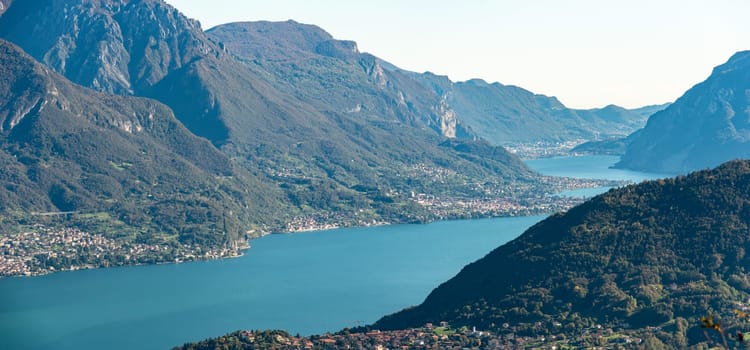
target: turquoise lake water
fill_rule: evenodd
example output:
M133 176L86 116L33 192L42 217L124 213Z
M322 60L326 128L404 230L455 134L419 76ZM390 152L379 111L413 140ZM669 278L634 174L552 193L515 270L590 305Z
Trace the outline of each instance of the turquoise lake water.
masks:
M433 288L458 273L463 266L483 256L496 247L514 238L544 217L526 217L440 222L424 225L399 225L268 236L251 241L252 248L243 257L217 261L66 272L37 277L0 279L0 349L168 349L186 342L217 336L239 329L285 329L291 333L314 334L371 323L384 315L421 302ZM551 175L635 180L662 176L609 169L617 157L574 157L528 161L533 169Z
M0 349L167 349L182 343L220 335L239 329L282 329L301 334L320 333L373 322L384 315L421 302L434 287L458 273L463 266L481 257L519 234L542 217L511 218L440 222L424 225L399 225L268 236L252 241L252 247L245 256L236 259L168 265L132 267L68 272L30 278L0 279Z
M591 156L559 157L530 160L526 161L527 165L538 172L546 175L590 179L601 179L627 181L637 183L648 180L671 177L676 176L672 174L654 173L649 173L620 169L613 169L612 166L619 161L620 156L611 156L589 155ZM566 196L589 198L607 191L611 187L597 187L565 191L559 194Z

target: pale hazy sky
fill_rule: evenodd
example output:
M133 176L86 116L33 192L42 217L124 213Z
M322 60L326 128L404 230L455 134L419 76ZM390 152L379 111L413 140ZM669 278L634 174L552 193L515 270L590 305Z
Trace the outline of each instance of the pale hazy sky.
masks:
M265 20L280 21L289 19L320 26L336 38L356 41L361 51L371 53L402 68L419 72L429 71L448 76L455 81L479 78L492 82L517 85L537 93L556 96L569 107L599 107L612 103L629 107L673 101L689 88L707 77L714 66L724 63L734 52L750 49L750 1L746 0L479 0L316 0L166 0L189 17L199 19L205 29L227 22Z

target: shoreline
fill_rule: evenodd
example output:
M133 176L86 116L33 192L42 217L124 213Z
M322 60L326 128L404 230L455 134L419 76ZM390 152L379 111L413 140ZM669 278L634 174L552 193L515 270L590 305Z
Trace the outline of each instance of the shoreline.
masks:
M59 236L62 231L62 239L44 246L38 246L39 239L49 239L36 232L21 233L11 236L0 236L0 248L5 248L0 255L0 279L8 277L36 277L58 272L65 272L113 267L177 264L188 262L216 260L242 257L251 247L251 241L273 234L311 233L346 228L360 228L407 224L426 224L442 221L517 217L548 215L567 210L583 202L583 198L561 197L551 192L565 188L569 190L601 186L604 180L571 179L545 176L551 191L543 199L537 198L537 202L521 204L516 199L502 198L443 198L418 194L413 199L431 214L423 217L407 218L402 221L364 220L353 217L337 217L326 214L295 218L286 225L287 230L271 231L245 231L245 240L231 248L226 247L207 249L199 246L149 245L140 245L127 242L123 243L100 235L86 233L73 228L50 229L42 227L41 232ZM66 250L69 260L79 259L87 263L55 268L61 263L49 265L35 260L46 255L56 258L53 247L59 250ZM10 245L10 254L7 243L8 238L35 234L39 237L30 242L37 245L34 249L29 249L23 244ZM12 249L19 247L25 248L29 251L13 254ZM91 247L81 251L69 251L77 246ZM87 249L98 250L95 260ZM72 244L66 233L74 235ZM563 183L552 183L554 178ZM27 264L32 260L36 265ZM246 238L254 234L258 236Z
M483 219L504 218L521 217L541 215L550 215L553 213L531 213L527 215L477 216L466 218L461 217L449 218L440 218L423 222L411 222L395 223L391 222L366 225L340 225L330 228L310 228L298 231L272 232L264 232L258 236L245 240L245 245L237 249L234 254L230 254L206 257L198 257L192 256L178 260L164 261L160 261L152 263L146 263L140 262L121 264L111 264L107 266L98 266L89 264L85 265L77 265L60 269L36 271L25 274L0 275L0 280L7 278L31 278L44 276L59 273L72 272L82 270L87 270L130 267L140 266L181 264L184 263L230 259L243 257L252 248L251 241L271 235L281 235L294 234L313 233L346 228L359 228L376 227L394 225L425 225L442 221L475 220Z

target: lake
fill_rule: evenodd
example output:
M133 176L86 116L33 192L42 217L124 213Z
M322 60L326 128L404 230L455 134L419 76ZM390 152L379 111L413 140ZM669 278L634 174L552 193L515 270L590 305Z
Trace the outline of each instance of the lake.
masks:
M130 267L67 272L38 277L0 279L0 349L168 349L186 342L217 336L239 329L284 329L293 334L314 334L372 323L382 316L422 302L433 288L458 273L463 266L483 256L496 247L514 238L544 217L523 217L439 222L425 225L399 225L346 229L283 235L272 235L251 241L252 247L243 257L225 260L166 265ZM661 176L609 169L617 157L593 157L556 158L528 161L531 167L545 174L581 177L639 180Z
M67 272L31 278L0 279L0 349L101 349L103 343L107 349L167 349L185 342L224 334L239 329L285 329L292 333L313 334L371 323L384 315L421 302L434 287L456 274L464 266L518 235L543 217L510 218L439 222L425 225L398 225L267 236L251 241L252 247L243 258L169 265L131 267Z
M648 180L671 177L676 176L673 174L655 173L650 173L621 169L616 169L610 168L619 161L620 156L594 155L588 155L586 156L564 157L545 158L541 159L527 160L526 163L532 169L545 175L589 179L601 179L627 181L637 183ZM595 187L565 191L560 193L560 195L567 196L589 198L607 191L611 187Z

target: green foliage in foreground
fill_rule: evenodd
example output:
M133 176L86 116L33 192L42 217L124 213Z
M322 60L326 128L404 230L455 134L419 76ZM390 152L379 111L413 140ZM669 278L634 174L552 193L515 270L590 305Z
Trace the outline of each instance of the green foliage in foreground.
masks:
M394 329L418 326L427 322L449 321L453 324L498 329L503 323L516 324L541 322L546 325L556 322L572 331L595 324L624 325L631 327L671 327L668 332L658 333L663 342L676 347L701 341L704 337L699 328L690 326L707 313L728 315L750 296L750 281L747 276L750 217L750 161L734 161L717 168L671 179L653 181L609 191L563 214L557 214L534 226L514 241L498 248L482 259L465 267L457 276L434 290L423 304L384 318L375 324L375 328Z

